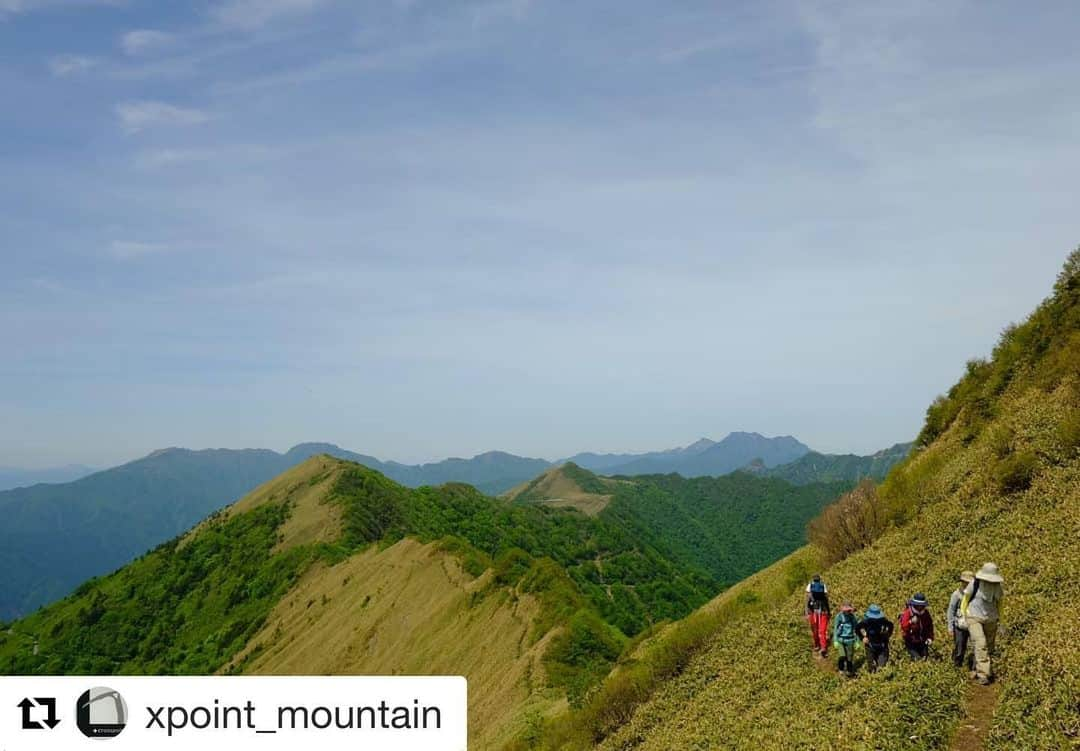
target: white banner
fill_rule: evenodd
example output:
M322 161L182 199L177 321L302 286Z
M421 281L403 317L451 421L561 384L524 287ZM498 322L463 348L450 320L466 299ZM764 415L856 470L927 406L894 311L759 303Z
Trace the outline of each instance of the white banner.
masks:
M294 751L311 747L323 751L464 751L467 747L467 683L461 677L11 677L0 677L0 751L75 751L92 748L102 751L164 749L168 751Z

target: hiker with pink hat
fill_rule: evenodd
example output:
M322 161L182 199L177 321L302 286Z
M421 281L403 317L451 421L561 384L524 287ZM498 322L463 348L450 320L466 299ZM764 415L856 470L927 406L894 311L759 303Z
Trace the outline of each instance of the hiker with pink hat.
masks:
M995 563L987 562L974 574L974 579L965 589L961 609L974 647L975 667L970 676L984 686L993 680L991 657L998 628L1001 606L1004 594L1003 583L1004 579Z

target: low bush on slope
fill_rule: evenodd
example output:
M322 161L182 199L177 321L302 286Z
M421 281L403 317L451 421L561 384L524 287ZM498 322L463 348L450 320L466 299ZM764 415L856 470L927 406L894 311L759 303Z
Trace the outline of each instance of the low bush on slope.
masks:
M931 407L919 450L890 474L875 496L889 521L880 537L823 572L836 600L850 598L861 607L879 601L892 618L914 591L926 591L939 624L958 571L994 559L1005 571L1007 594L995 668L1002 690L985 745L991 749L1062 749L1080 744L1080 654L1071 625L1080 608L1080 459L1075 427L1080 407L1080 340L1080 251L1072 255L1052 295L1025 324L1008 329L991 362L970 369L961 385ZM901 657L894 638L894 661L885 671L848 681L814 666L799 592L761 618L745 619L721 629L678 677L667 682L602 747L610 749L754 748L946 749L960 718L969 679L943 659L914 664Z

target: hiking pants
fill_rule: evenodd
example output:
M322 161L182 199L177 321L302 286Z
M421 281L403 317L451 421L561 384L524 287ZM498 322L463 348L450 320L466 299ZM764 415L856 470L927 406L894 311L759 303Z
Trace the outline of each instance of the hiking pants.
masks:
M889 658L889 649L887 643L879 648L869 644L866 649L867 655L866 664L869 672L873 673L887 665Z
M913 643L905 642L905 646L911 659L917 661L926 659L928 656L928 645L924 643L917 644Z
M998 625L998 621L989 621L983 622L968 618L968 624L971 640L974 646L974 657L975 671L978 677L988 679L992 678L991 656L994 646Z
M953 637L954 645L952 657L955 665L959 667L963 665L966 657L970 633L966 628L960 628L958 627L954 629Z
M812 634L814 649L824 653L828 648L829 613L821 611L811 611L808 616L810 627Z
M850 676L855 676L854 656L855 650L855 642L839 642L842 653L838 662L838 669Z

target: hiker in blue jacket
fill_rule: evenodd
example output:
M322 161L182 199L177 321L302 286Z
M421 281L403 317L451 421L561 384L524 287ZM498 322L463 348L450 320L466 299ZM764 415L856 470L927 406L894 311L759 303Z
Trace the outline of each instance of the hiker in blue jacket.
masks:
M888 620L880 606L872 603L868 608L863 619L858 623L856 632L861 639L867 651L867 669L872 673L885 666L889 660L889 642L894 630L894 624Z
M857 632L858 626L858 621L853 605L849 602L844 602L834 621L833 628L833 643L840 654L838 665L838 670L844 673L849 677L855 677L854 652L859 639Z

